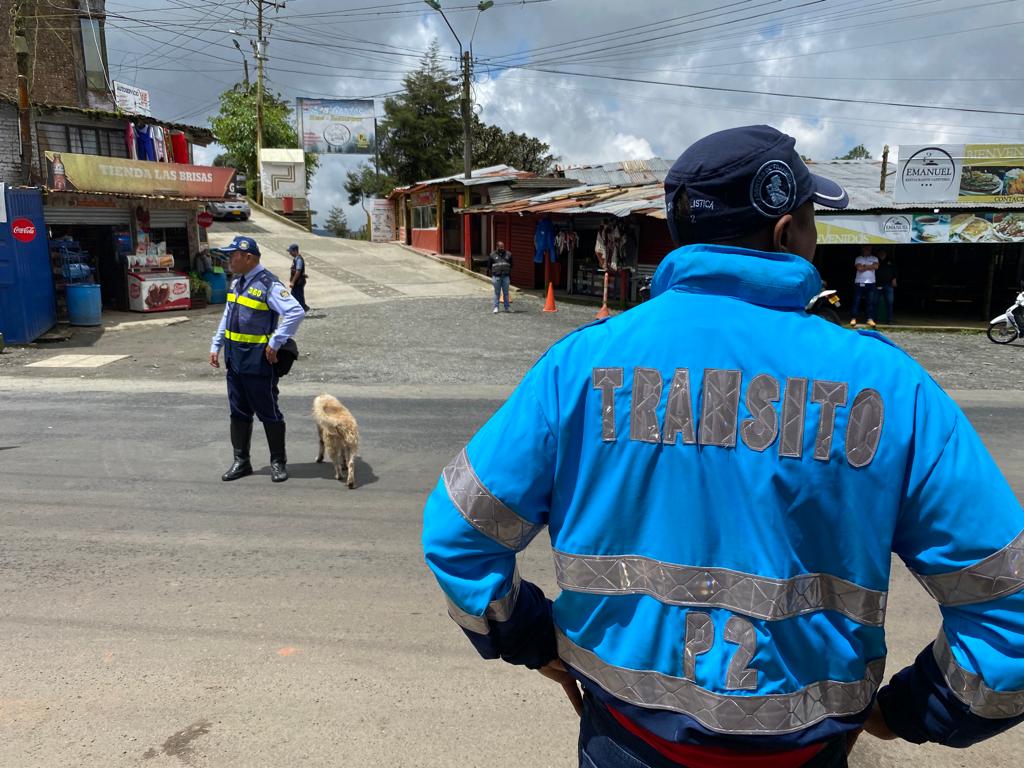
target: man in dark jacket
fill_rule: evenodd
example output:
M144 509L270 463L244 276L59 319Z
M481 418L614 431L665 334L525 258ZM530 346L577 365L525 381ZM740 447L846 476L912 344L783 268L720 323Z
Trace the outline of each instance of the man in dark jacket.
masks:
M879 298L885 299L887 321L890 325L895 322L893 309L894 301L894 290L897 285L897 274L895 264L885 250L878 250L875 254L880 262L875 274L876 282L876 290Z
M512 260L511 253L505 249L503 241L498 241L497 248L488 256L488 267L492 280L494 291L493 313L498 313L501 299L503 293L505 313L510 312L509 292L510 288L510 276Z

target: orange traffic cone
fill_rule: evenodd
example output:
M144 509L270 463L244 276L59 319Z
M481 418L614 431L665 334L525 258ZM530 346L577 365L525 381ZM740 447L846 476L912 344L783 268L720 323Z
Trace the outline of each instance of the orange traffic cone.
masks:
M549 282L546 300L543 312L558 312L555 302L553 283Z

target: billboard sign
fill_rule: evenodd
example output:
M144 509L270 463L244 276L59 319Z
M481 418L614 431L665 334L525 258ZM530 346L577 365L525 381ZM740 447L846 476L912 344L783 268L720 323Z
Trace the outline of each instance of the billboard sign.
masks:
M112 84L116 103L119 110L129 114L151 116L150 96L148 91L129 85L113 81Z
M904 213L883 215L820 215L815 218L819 245L847 245L870 244L874 245L988 243L1024 242L1024 211L1006 211L1002 212L971 212L958 214L925 212Z
M373 100L347 100L298 98L297 104L303 148L307 152L322 154L344 154L371 155L375 153L376 144Z
M386 199L374 199L371 217L371 242L390 242L396 239L395 205L394 201Z
M895 195L896 202L903 203L913 202L934 203L950 202L1003 204L1008 203L1024 203L1024 144L965 144L949 145L900 146L899 153L900 158Z
M235 173L234 168L162 163L49 151L45 153L48 175L47 188L56 191L80 191L210 198L223 198Z

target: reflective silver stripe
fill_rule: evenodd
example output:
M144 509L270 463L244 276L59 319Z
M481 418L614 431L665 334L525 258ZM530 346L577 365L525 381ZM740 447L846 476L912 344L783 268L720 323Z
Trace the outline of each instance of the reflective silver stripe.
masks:
M719 607L766 620L778 620L820 610L835 610L860 623L875 626L883 626L887 593L866 588L832 575L818 573L806 574L787 579L775 579L726 569L677 565L635 555L621 556L574 555L555 551L554 556L558 584L564 590L601 594L647 594L666 604L688 606Z
M971 712L980 717L991 719L1015 717L1024 714L1024 691L996 691L988 687L980 676L965 669L957 662L949 645L944 631L940 630L938 637L933 645L935 659L948 685L956 697L969 707Z
M941 604L951 606L989 601L1012 594L1024 589L1024 530L1004 548L973 565L953 572L928 576L914 574L927 591Z
M820 681L792 693L760 695L730 695L711 692L685 679L654 671L636 670L613 666L603 661L594 653L577 645L556 629L560 658L618 699L640 706L682 713L692 717L711 730L724 733L765 735L789 733L806 728L826 718L849 716L862 712L869 706L883 676L885 662L884 657L867 663L865 678L854 682Z
M490 602L483 616L474 615L462 610L451 598L447 598L448 612L451 618L462 627L478 634L487 634L490 629L490 621L504 622L510 618L519 595L521 580L518 567L514 571L512 584L508 592L502 597Z
M466 520L476 529L498 543L515 551L522 551L544 526L533 523L521 517L490 493L477 477L470 463L465 449L443 469L442 477L450 499Z

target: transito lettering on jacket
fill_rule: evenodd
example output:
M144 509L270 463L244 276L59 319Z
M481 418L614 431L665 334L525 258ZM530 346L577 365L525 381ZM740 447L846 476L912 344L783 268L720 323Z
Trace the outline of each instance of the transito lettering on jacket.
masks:
M743 388L744 373L738 370L705 369L701 386L699 424L694 420L690 369L676 368L668 386L667 402L661 406L665 381L658 369L638 367L633 370L629 421L629 440L640 442L669 445L684 444L736 448L740 439L748 449L763 453L778 440L779 457L803 458L805 427L809 402L819 406L812 458L824 462L831 461L837 410L850 407L842 446L849 465L859 468L870 464L877 452L884 421L884 402L879 392L870 388L861 389L850 403L848 383L795 377L785 379L785 387L772 375L758 374ZM600 392L602 441L615 442L618 438L615 395L627 379L623 368L599 367L592 371L592 387ZM751 416L740 421L739 406L742 399Z

